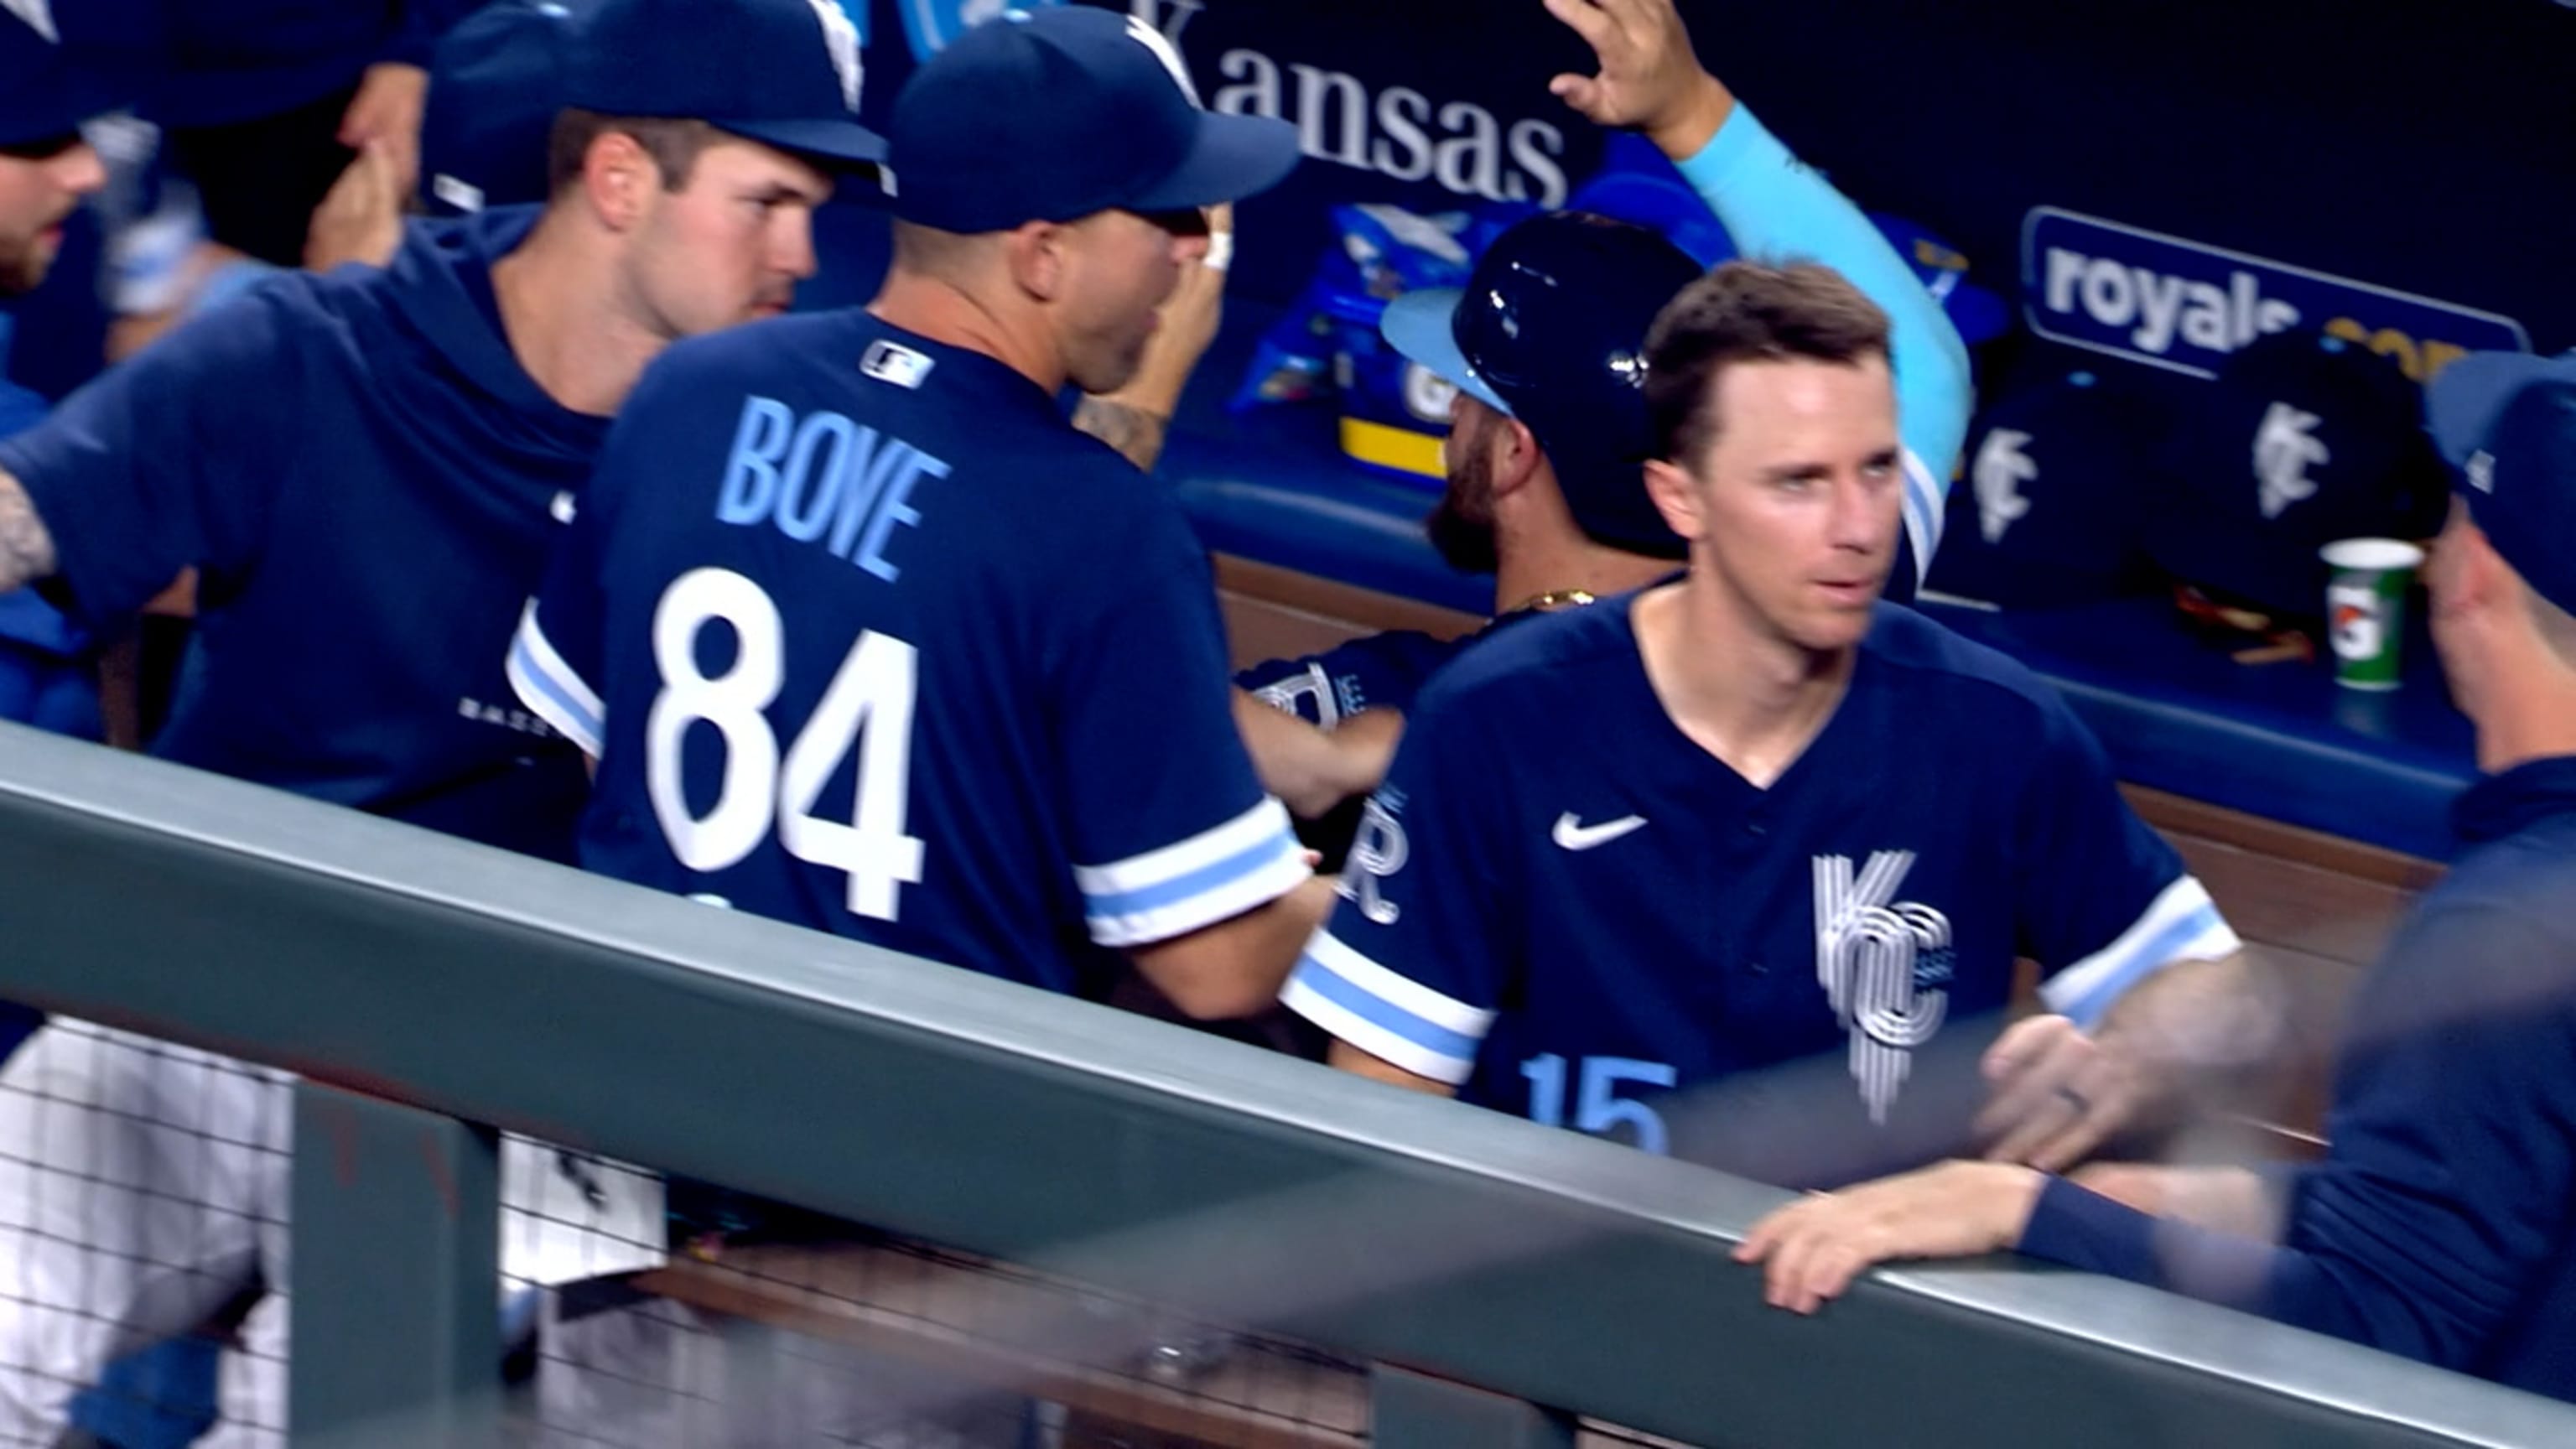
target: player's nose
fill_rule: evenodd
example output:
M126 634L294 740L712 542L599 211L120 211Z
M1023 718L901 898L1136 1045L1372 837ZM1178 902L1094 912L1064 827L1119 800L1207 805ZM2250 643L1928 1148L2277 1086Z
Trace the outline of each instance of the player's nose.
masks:
M96 193L104 187L107 178L103 162L94 149L84 142L72 146L53 159L49 167L55 185L77 197Z
M818 259L813 243L810 212L798 209L783 209L784 215L773 239L772 264L775 269L801 281L813 277L818 269Z

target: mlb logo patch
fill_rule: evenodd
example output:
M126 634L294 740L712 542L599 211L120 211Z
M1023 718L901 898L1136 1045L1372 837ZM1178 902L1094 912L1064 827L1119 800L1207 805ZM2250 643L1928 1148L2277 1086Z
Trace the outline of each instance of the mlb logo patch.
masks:
M880 341L871 346L860 362L860 372L870 379L910 390L919 388L935 366L934 360L923 354L890 342Z

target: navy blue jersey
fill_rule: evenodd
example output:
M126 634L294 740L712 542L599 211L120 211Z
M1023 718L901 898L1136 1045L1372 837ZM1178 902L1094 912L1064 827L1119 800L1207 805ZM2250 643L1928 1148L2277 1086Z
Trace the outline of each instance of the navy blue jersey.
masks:
M1237 672L1235 683L1275 707L1329 731L1344 718L1375 708L1408 711L1433 673L1482 636L1482 632L1450 641L1415 631L1391 631L1355 638L1323 653L1298 658L1266 661Z
M2232 951L2235 938L2170 849L2125 808L2098 748L2051 691L2018 666L1897 605L1882 605L1843 700L1811 745L1768 789L1756 788L1679 732L1648 682L1630 619L1633 596L1525 623L1451 665L1425 694L1355 843L1336 912L1291 979L1285 1002L1350 1044L1425 1077L1460 1085L1465 1099L1788 1184L1840 1181L1955 1146L1980 1095L1975 1060L2008 1004L2017 956L2041 962L2051 1005L2088 1025L2124 990L2169 960Z
M1270 902L1308 876L1282 807L1263 793L1235 732L1211 569L1175 506L1111 450L1071 429L1052 396L993 358L936 344L855 312L780 320L679 346L649 371L613 433L597 478L510 656L527 705L600 754L596 799L582 827L582 861L599 871L1057 990L1096 985L1106 950L1172 938Z
M524 237L536 213L523 209L413 230L389 270L279 275L242 300L196 320L77 393L40 426L0 442L0 466L23 481L58 549L58 596L83 625L121 623L188 567L200 569L199 625L157 753L197 766L495 843L567 860L584 787L579 755L514 702L501 663L526 594L541 576L554 521L585 483L607 424L560 408L520 367L502 331L488 268Z

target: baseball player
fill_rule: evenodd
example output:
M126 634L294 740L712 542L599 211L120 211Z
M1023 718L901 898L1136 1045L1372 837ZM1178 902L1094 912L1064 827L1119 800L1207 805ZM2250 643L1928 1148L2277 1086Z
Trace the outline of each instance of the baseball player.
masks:
M2483 777L2458 799L2453 818L2466 846L2447 878L2425 895L2357 992L2330 1110L2324 1159L2283 1170L2102 1165L2064 1179L2001 1163L1953 1163L1810 1201L1757 1224L1737 1256L1764 1266L1770 1303L1810 1313L1872 1262L2006 1249L2201 1296L2532 1391L2576 1401L2575 1167L2567 1125L2576 1119L2576 728L2576 360L2491 352L2452 363L2427 389L2432 433L2459 474L2458 501L2428 565L2434 642L2459 702L2475 723Z
M12 384L6 376L14 330L8 300L33 292L47 277L73 210L105 184L104 167L77 127L106 107L104 88L64 62L56 44L12 16L0 14L0 438L40 422L48 406L39 394ZM90 735L96 731L97 697L87 674L87 636L31 591L0 592L0 718ZM0 1003L0 1058L13 1051L42 1017L24 1008ZM34 525L0 509L0 550Z
M973 30L918 72L898 100L890 139L898 228L893 272L870 309L788 320L678 348L646 377L509 656L525 707L598 757L596 798L581 831L583 863L607 873L1059 991L1094 988L1121 951L1194 1017L1235 1017L1267 1005L1330 897L1247 762L1227 712L1224 645L1205 557L1176 508L1105 445L1070 428L1058 391L1114 392L1136 369L1159 305L1207 248L1201 208L1266 189L1295 163L1293 127L1202 111L1175 54L1150 26L1106 11L1068 6Z
M82 138L78 125L106 108L104 88L64 62L58 46L17 17L0 12L0 438L36 424L49 408L43 395L8 381L8 367L16 330L8 301L33 292L46 278L63 240L65 224L83 199L99 191L107 179L100 158ZM27 590L0 593L0 717L95 737L99 708L87 667L87 634ZM0 1023L0 1048L13 1047L33 1018ZM31 524L0 511L0 549Z
M1701 270L1675 246L1640 229L1556 215L1526 222L1496 240L1463 290L1418 291L1390 305L1382 329L1396 348L1459 389L1445 448L1449 485L1429 524L1432 540L1460 571L1494 573L1496 625L1640 587L1669 571L1684 549L1647 501L1639 475L1651 441L1635 363L1655 313ZM1549 0L1549 9L1594 48L1599 74L1558 76L1551 89L1596 124L1641 130L1672 158L1748 257L1817 259L1843 273L1889 315L1904 453L1902 558L1890 575L1890 597L1908 598L1938 544L1946 492L1972 407L1969 358L1955 326L1881 232L1825 180L1799 163L1698 61L1672 0ZM1238 709L1266 782L1308 818L1369 790L1382 777L1405 711L1431 674L1470 643L1399 631L1358 640L1318 657L1261 664L1237 679L1275 710Z
M46 577L78 621L120 620L191 564L201 572L201 624L181 696L155 750L174 759L494 843L565 857L586 784L580 755L511 703L501 659L551 536L585 484L608 423L647 361L671 340L779 311L811 263L805 217L832 185L825 167L876 162L883 144L855 123L860 75L854 39L838 11L797 0L614 0L587 28L575 109L557 125L557 189L549 205L414 230L387 271L284 276L172 335L0 447L0 586ZM48 1439L116 1341L184 1332L258 1273L280 1282L288 1089L277 1073L80 1024L56 1022L21 1049L0 1077L0 1432ZM262 1309L226 1390L226 1416L274 1429L283 1313ZM514 1273L553 1250L513 1234L504 1251ZM113 1162L133 1170L75 1184L57 1168ZM618 1202L654 1243L657 1202Z
M2059 1161L2125 1119L2152 1073L2138 1064L2143 1025L2182 1005L2206 973L2159 970L2178 960L2227 957L2237 942L2169 848L2127 810L2097 746L2052 691L2010 661L1881 599L1908 490L1884 314L1837 273L1733 261L1691 286L1666 310L1644 352L1655 456L1645 470L1665 522L1690 545L1678 579L1581 609L1521 623L1448 667L1420 699L1386 784L1371 798L1328 929L1315 937L1282 1001L1336 1036L1336 1065L1787 1185L1849 1181L1885 1161L1920 1162L1966 1137L1982 1087L1979 1055L2007 1004L2016 956L2035 957L2056 1015L2019 1025L1981 1063L1999 1085L1997 1151Z

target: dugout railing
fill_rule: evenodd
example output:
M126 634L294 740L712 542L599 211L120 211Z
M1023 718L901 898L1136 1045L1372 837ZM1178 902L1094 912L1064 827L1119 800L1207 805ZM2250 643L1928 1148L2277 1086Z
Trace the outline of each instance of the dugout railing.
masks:
M301 1072L293 1209L291 1432L294 1445L481 1446L499 1441L500 1330L495 1318L496 1128L693 1176L1332 1350L1373 1368L1370 1439L1388 1449L1566 1444L1578 1413L1711 1449L1905 1445L2576 1444L2576 1408L2121 1283L2001 1261L1879 1273L1814 1320L1768 1310L1728 1250L1782 1193L1580 1136L1423 1099L1215 1039L108 750L0 726L0 996Z

